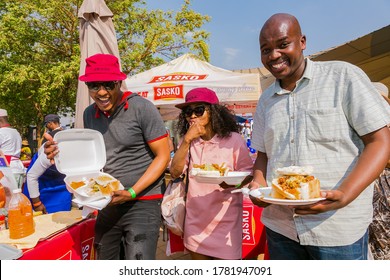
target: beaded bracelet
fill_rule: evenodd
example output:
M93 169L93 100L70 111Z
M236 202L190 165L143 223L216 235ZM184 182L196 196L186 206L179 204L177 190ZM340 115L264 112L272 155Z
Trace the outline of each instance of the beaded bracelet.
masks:
M132 199L135 199L137 195L133 189L134 188L129 188L128 191L131 195Z

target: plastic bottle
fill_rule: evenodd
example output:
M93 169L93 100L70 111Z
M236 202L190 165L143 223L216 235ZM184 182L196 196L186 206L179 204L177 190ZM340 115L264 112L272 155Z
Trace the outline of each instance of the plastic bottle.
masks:
M21 194L21 189L13 190L13 194L9 203L8 210L8 223L10 238L13 239L17 239L28 236L34 233L35 231L34 225L33 216L32 206L28 198L22 193Z

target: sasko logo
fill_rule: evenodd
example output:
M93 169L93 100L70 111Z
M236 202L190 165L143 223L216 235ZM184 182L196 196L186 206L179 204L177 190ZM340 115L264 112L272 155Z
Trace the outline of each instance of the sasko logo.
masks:
M206 74L196 74L184 72L178 72L174 73L171 73L166 75L158 76L154 76L150 82L147 83L171 82L172 82L177 81L175 82L184 81L193 81L202 80L206 79L208 75Z
M172 83L167 83L163 84L159 85L161 86L153 87L154 95L154 100L164 100L183 99L184 97L183 85L180 85Z
M254 220L254 212L253 205L244 205L243 208L243 221L242 225L243 231L242 243L246 245L254 245L256 241L255 238L256 224Z

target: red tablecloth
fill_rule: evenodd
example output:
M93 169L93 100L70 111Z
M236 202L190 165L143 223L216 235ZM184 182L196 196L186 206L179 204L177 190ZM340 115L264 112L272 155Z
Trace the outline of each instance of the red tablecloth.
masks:
M56 234L48 239L41 241L32 249L24 250L23 256L18 260L91 260L95 259L95 256L93 248L95 219L88 219L74 225L67 229Z

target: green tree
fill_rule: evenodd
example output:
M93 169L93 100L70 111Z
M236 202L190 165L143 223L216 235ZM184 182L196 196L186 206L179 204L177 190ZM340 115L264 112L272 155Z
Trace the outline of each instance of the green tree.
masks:
M0 5L0 107L8 110L11 123L25 134L28 125L37 125L38 131L42 130L42 120L47 113L74 114L80 61L79 32L78 12L83 0L1 0ZM209 34L201 29L203 24L211 19L206 15L202 15L192 10L190 0L184 0L180 11L148 10L147 1L137 0L105 0L106 4L114 14L113 20L117 35L119 49L123 71L132 75L161 64L190 51L205 61L209 60L207 41Z

